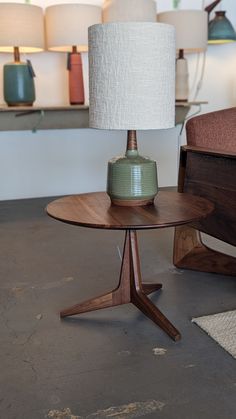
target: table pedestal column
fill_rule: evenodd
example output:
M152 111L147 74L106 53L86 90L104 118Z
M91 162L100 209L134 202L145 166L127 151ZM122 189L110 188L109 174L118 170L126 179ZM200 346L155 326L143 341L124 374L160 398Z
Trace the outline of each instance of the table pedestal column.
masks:
M141 311L162 329L175 341L179 340L181 336L179 332L153 303L147 296L149 294L162 288L162 284L152 284L142 283L142 282L138 248L137 235L135 230L127 230L126 233L123 254L119 283L117 288L111 292L75 305L67 309L63 310L60 314L61 318L62 318L101 309L128 303L132 303Z

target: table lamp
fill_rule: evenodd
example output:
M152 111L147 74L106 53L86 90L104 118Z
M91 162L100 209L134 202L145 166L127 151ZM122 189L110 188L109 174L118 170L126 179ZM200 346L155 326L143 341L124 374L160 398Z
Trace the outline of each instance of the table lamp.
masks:
M89 80L90 102L89 124L91 128L111 130L128 130L127 150L125 156L112 159L108 164L107 191L113 204L128 206L137 206L151 204L158 191L156 166L156 162L138 154L136 130L165 129L174 127L175 111L175 39L174 28L169 25L147 22L120 22L95 25L89 28Z
M46 20L46 34L47 48L49 51L64 52L68 52L68 61L67 66L69 73L69 100L71 105L84 104L84 91L83 74L81 52L86 52L88 49L88 27L96 23L100 23L102 14L101 7L91 5L79 4L73 3L75 4L61 4L47 7L45 12Z
M156 22L156 1L152 0L105 0L103 4L103 23L114 22L136 21L139 22Z
M159 13L157 17L158 22L167 23L174 26L176 31L176 48L178 52L178 55L176 63L176 101L188 101L189 92L188 71L188 63L183 53L200 52L206 50L208 33L207 13L205 11L197 10L174 10L165 12Z
M35 99L34 73L30 61L24 62L20 61L20 53L32 53L44 50L44 27L43 12L42 8L28 4L10 3L0 3L0 52L14 53L14 62L4 65L3 75L4 85L4 99L9 106L23 106L32 105Z
M231 23L227 17L225 11L216 11L214 19L210 20L209 18L208 31L208 44L221 44L236 41L236 33ZM210 18L211 11L222 1L220 0L216 0L206 7L205 10Z

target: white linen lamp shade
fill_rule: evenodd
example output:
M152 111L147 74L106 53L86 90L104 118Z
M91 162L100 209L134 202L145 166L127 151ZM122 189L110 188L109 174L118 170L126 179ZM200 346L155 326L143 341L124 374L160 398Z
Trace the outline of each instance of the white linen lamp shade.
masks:
M127 22L131 21L144 22L156 22L156 1L152 0L105 0L103 6L103 23L114 22Z
M128 130L128 137L127 148L125 157L112 159L108 165L108 174L107 191L113 203L120 205L142 205L152 202L157 192L156 162L139 156L137 149L136 136L136 130L163 129L174 127L175 111L175 41L174 28L168 25L145 22L128 22L126 23L110 23L102 25L96 25L89 28L89 79L90 101L90 127L98 129Z
M45 11L47 48L49 51L64 52L71 52L73 46L75 46L79 52L84 52L88 51L88 27L101 22L101 7L92 5L72 3L73 4L60 4L47 7Z
M158 22L165 23L169 24L174 26L176 31L176 49L178 50L183 49L186 53L194 52L198 52L206 50L207 46L208 30L208 17L207 12L199 10L175 10L171 11L163 12L157 15Z
M208 29L208 17L207 12L199 10L176 10L172 11L169 11L158 14L157 19L160 22L169 24L174 26L176 31L176 48L179 52L179 56L176 63L176 101L184 101L188 100L189 91L188 82L188 66L187 61L184 56L184 53L189 53L205 51L207 47Z
M31 65L24 62L20 61L20 53L31 53L43 51L44 47L44 20L42 8L28 4L10 3L0 3L0 52L14 53L14 62L4 65L4 98L9 106L32 105L35 99L35 90L33 77L34 75Z
M101 25L95 25L89 28L89 68L90 106L90 127L102 129L133 130L163 129L173 127L175 114L174 97L175 42L174 35L174 28L168 25L153 23L144 23L112 23Z
M69 88L69 98L70 104L84 104L84 89L82 63L81 52L88 52L88 27L97 23L100 23L102 18L102 12L101 7L92 5L72 3L73 4L60 4L47 7L45 12L47 48L49 51L62 52L68 52Z
M31 53L43 51L44 47L44 20L43 11L41 7L26 4L14 3L0 3L0 52L14 52L14 47L18 47L21 53Z

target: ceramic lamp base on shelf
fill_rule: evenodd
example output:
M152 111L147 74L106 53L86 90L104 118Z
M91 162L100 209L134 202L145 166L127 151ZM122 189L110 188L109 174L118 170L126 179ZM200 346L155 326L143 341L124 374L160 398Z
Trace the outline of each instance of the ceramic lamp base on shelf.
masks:
M23 62L15 62L4 65L3 76L4 74L4 99L8 106L31 106L35 100L35 91L34 80L30 72L28 64Z
M176 102L181 102L188 101L189 93L189 81L188 64L187 60L182 56L184 55L180 55L180 56L176 61Z
M69 100L71 105L83 105L85 101L84 92L83 71L81 54L77 52L74 52L70 53L68 58L69 62L68 64L69 76Z

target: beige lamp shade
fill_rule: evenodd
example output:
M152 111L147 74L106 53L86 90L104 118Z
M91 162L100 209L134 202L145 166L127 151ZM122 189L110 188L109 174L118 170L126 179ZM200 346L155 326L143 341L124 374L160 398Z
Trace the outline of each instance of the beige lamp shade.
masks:
M101 129L132 130L142 130L170 128L174 126L175 110L175 32L173 27L169 25L147 22L129 22L125 23L109 23L101 25L95 25L89 28L89 79L90 101L90 127Z
M49 51L71 52L72 46L76 46L79 52L83 52L88 50L88 27L97 23L100 23L102 18L102 12L101 7L97 6L80 4L60 4L58 5L48 7L45 12L46 20L46 35L47 47Z
M14 47L19 47L20 52L26 53L30 53L42 51L44 48L44 20L42 8L28 4L10 3L0 3L0 52L13 52Z
M123 22L132 21L143 22L141 21L148 22L156 22L156 1L152 0L105 0L103 6L103 23L110 22Z
M157 19L160 22L169 24L174 26L176 31L176 49L178 50L182 49L186 52L202 51L206 50L207 46L208 32L208 17L207 12L199 10L175 10L173 11L169 11L158 14Z

